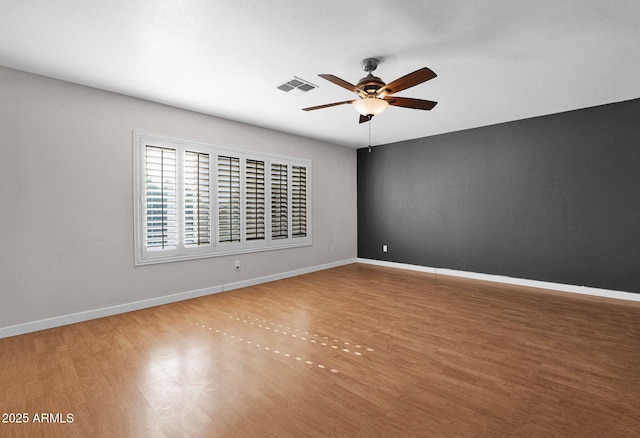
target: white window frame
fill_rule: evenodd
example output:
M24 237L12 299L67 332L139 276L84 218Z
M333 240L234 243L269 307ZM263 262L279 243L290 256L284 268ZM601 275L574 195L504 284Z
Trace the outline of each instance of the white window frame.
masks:
M134 265L142 265L239 254L260 251L308 246L312 244L312 233L311 160L251 151L145 132L133 131L134 191ZM147 250L145 241L146 235L145 186L146 173L145 162L146 145L176 149L177 175L176 179L178 236L178 248L167 250ZM186 246L184 242L184 154L185 150L209 154L210 199L209 218L210 243L193 247ZM241 235L240 242L218 243L218 156L231 156L240 158L240 175ZM263 161L265 172L265 221L264 240L246 240L246 163L247 159ZM286 164L288 169L288 237L284 239L271 239L271 163ZM306 214L307 231L306 236L292 237L292 166L302 166L306 168Z

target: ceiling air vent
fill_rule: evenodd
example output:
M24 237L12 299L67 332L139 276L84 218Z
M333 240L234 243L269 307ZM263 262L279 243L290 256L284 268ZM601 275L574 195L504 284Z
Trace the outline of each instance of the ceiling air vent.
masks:
M299 94L303 92L307 92L316 88L318 86L300 78L294 76L294 78L282 84L277 86L277 88L283 91L287 92L291 94Z

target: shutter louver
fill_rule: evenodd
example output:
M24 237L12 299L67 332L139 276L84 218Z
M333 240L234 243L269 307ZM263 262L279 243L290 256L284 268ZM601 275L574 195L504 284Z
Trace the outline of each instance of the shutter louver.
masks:
M247 159L245 171L245 232L247 241L265 240L265 165L264 161Z
M197 246L210 244L210 175L209 154L196 152L186 151L184 155L184 240L185 246Z
M241 207L240 202L240 158L224 156L218 156L218 229L220 243L240 242L241 227L240 214Z
M277 164L273 163L271 166L271 235L272 239L284 239L288 238L288 171L286 164Z
M293 165L292 170L292 237L305 237L307 234L307 201L306 196L307 192L306 167Z
M176 149L151 146L145 146L145 192L146 224L145 240L146 248L150 250L159 250L177 247L176 183Z

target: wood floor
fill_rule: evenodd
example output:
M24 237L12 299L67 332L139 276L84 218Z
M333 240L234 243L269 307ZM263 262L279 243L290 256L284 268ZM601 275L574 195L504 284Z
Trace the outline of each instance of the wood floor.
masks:
M0 423L0 437L392 437L640 437L640 304L631 303L356 264L239 290L21 336L0 340L0 408L7 423ZM30 423L14 423L25 412Z

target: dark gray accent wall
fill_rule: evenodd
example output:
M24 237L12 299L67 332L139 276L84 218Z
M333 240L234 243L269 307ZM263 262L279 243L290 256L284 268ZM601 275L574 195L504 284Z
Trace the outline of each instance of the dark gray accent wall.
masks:
M629 101L385 145L358 151L358 257L425 266L640 293L640 98ZM382 253L382 244L388 245L388 253Z

